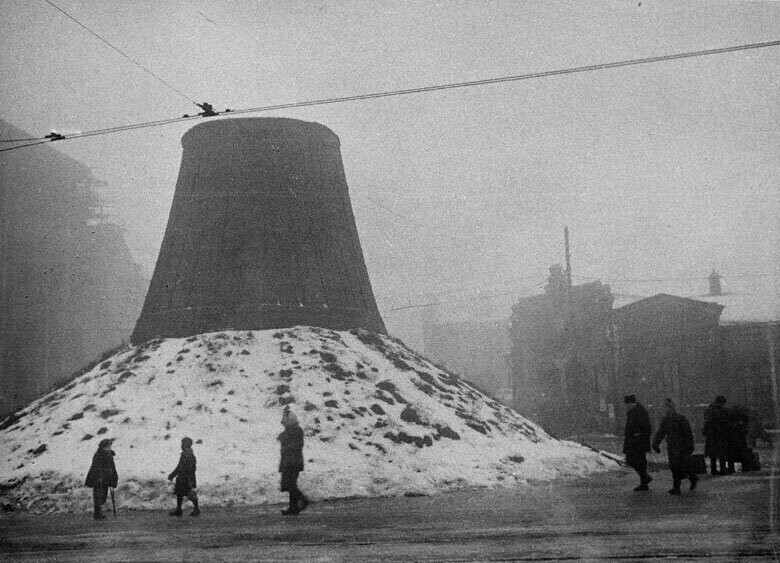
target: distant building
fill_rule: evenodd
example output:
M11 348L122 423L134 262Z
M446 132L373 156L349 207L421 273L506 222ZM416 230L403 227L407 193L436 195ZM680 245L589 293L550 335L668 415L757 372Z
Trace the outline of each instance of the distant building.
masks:
M763 276L747 277L730 284L714 271L705 279L612 282L609 287L598 282L572 286L564 269L553 266L544 294L521 299L513 306L510 333L510 360L514 407L555 434L568 435L598 430L621 433L624 418L623 395L634 394L655 413L656 422L662 416L659 407L667 396L676 400L681 410L690 416L696 431L700 432L705 407L720 393L726 396L730 405L747 407L765 425L774 424L778 404L777 387L772 384L772 364L780 354L780 291L774 278Z
M659 421L663 413L664 398L672 398L681 412L694 417L695 424L701 417L696 405L705 404L713 399L713 385L718 368L718 322L723 306L718 304L665 294L658 294L615 309L613 313L614 332L612 342L614 349L616 368L616 397L634 393Z
M610 409L612 389L612 368L608 332L613 299L609 286L596 282L575 286L571 286L561 267L553 267L544 294L521 299L512 308L510 333L511 349L510 358L513 395L513 405L518 411L543 425L548 431L561 436L584 432L611 429L611 421L614 417L614 409Z
M128 338L141 308L147 281L133 260L120 228L105 221L96 192L100 182L93 177L88 167L47 146L41 146L6 153L0 164L0 342L0 418L25 404ZM0 119L0 138L27 138L32 136Z
M625 327L620 335L623 363L620 367L623 383L633 382L637 396L652 404L657 403L665 396L676 396L691 416L695 427L699 428L703 421L703 411L717 394L727 396L728 405L747 407L763 425L775 425L778 401L777 388L772 382L772 364L777 365L780 348L780 287L773 276L750 276L729 280L713 271L707 279L613 283L616 294L616 317ZM660 315L668 323L661 329L652 329ZM652 336L660 333L667 337Z

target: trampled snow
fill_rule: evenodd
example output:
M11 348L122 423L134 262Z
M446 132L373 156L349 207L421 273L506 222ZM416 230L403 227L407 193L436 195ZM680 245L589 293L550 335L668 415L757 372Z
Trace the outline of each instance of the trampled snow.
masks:
M311 499L428 494L465 487L519 486L530 481L582 475L618 467L613 461L578 444L552 439L541 428L390 338L361 331L340 332L310 327L292 329L211 333L185 338L158 340L116 354L69 384L36 401L4 422L0 431L0 502L11 508L40 512L90 510L92 492L82 485L99 440L112 437L119 482L117 497L121 506L139 508L170 508L172 487L165 477L177 464L182 436L192 437L198 468L198 489L202 505L283 503L287 493L280 493L278 472L280 420L285 405L297 414L305 433L305 467L298 484Z

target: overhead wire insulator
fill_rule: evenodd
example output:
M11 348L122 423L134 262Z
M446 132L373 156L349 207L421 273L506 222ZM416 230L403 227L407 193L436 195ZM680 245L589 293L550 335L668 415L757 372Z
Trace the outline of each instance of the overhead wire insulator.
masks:
M54 132L50 132L49 134L44 137L44 138L49 139L52 141L63 140L65 139L65 136L61 134Z
M203 110L203 111L195 115L205 117L210 117L220 115L221 112L215 111L213 105L207 102L197 103L194 104ZM184 114L182 117L184 118L195 117L188 114ZM228 109L223 110L226 113L231 112L234 110Z
M204 117L208 117L215 116L219 115L219 112L216 112L211 104L207 102L203 102L202 104L194 104L204 110L204 111L199 114Z

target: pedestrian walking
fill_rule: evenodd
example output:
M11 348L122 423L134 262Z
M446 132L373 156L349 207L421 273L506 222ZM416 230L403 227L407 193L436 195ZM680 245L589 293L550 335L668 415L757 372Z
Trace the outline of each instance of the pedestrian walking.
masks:
M111 449L113 439L102 439L99 443L98 448L93 457L92 462L85 481L85 486L92 488L93 494L93 503L94 507L93 518L97 520L106 518L102 511L102 507L105 503L108 497L108 492L109 488L116 488L118 481L118 476L115 465L114 458L115 452Z
M636 471L640 479L640 483L633 491L649 491L648 484L653 480L647 470L647 460L646 455L651 449L650 441L652 430L649 415L645 407L638 402L634 394L623 397L627 410L624 437L623 453L625 454L626 463Z
M281 422L285 429L278 437L281 447L279 469L281 476L280 490L289 493L289 507L281 512L285 515L297 515L309 505L309 499L298 489L297 482L298 475L304 468L303 454L304 436L303 431L298 422L296 415L287 408L285 408Z
M182 506L184 497L187 497L192 503L194 508L190 515L196 517L200 515L196 478L196 458L192 449L193 442L191 438L186 437L181 440L181 453L177 467L168 476L169 481L176 479L174 487L174 493L176 496L177 505L175 509L168 514L179 517L183 515Z
M691 465L689 458L694 449L693 435L689 421L685 416L677 412L673 400L666 398L665 403L666 414L653 440L653 451L660 453L660 443L666 438L669 467L672 473L673 483L672 489L667 492L673 495L680 495L682 478L690 479L690 491L695 490L698 481L698 477Z
M702 432L705 437L705 456L710 458L710 468L711 476L730 473L727 466L729 447L730 416L725 406L726 398L719 394L705 412L705 419Z

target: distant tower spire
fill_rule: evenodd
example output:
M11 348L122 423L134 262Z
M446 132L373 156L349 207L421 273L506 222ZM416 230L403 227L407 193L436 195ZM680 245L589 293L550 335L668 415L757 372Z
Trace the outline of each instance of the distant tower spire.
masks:
M712 273L708 276L709 284L709 295L716 296L722 295L721 276L713 268Z

